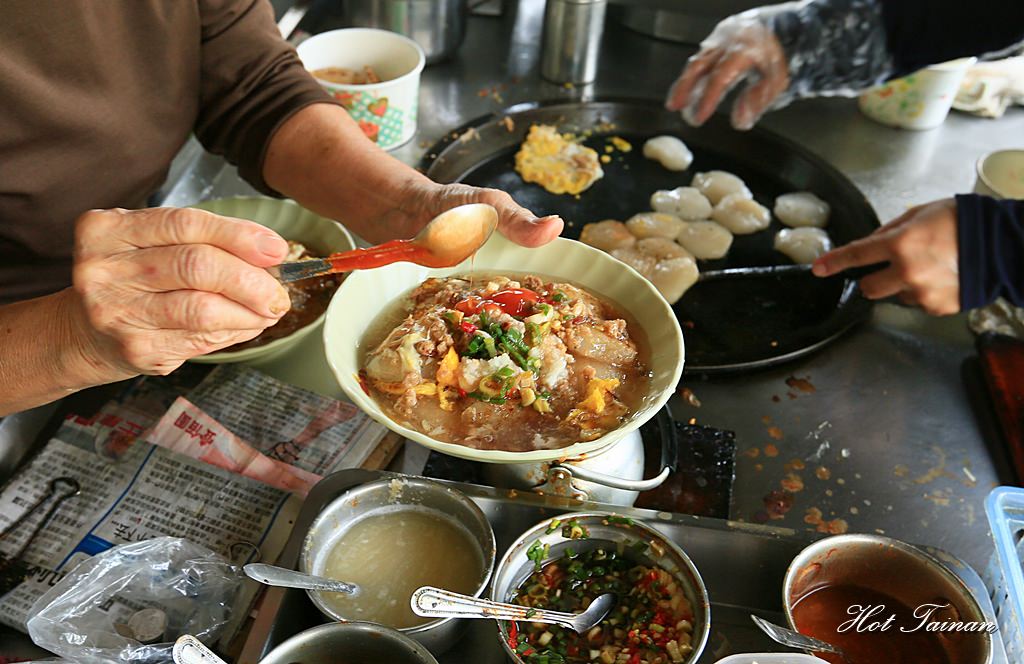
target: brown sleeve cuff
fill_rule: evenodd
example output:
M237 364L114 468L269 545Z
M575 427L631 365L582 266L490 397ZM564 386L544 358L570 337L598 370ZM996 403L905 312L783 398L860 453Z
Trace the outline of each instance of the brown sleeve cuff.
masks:
M266 109L256 118L252 126L244 133L255 138L244 143L238 156L238 167L240 176L263 194L275 197L283 197L280 193L270 187L264 180L263 169L266 157L272 138L279 128L301 109L316 103L330 103L341 106L338 102L317 85L317 91L304 91L289 98L276 108Z
M200 108L195 127L196 136L209 151L223 155L239 168L240 175L261 192L279 195L266 185L262 175L264 159L273 133L297 111L313 103L337 103L304 68L294 49L279 36L270 3L265 0L200 0L202 31L200 74Z

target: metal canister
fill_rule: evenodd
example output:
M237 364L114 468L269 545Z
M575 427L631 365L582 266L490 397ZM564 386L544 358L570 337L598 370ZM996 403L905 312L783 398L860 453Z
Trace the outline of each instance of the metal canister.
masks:
M354 27L368 27L390 30L412 38L424 49L427 65L447 59L457 51L464 38L468 9L466 0L345 0L346 21Z
M603 31L608 0L547 0L545 14L541 73L545 79L558 83L586 84L595 81L597 73L598 52Z

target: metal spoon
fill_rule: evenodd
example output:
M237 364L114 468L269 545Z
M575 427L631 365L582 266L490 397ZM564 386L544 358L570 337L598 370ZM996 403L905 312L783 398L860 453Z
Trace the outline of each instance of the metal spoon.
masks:
M492 206L484 204L469 204L453 208L435 217L412 240L394 240L372 247L333 254L327 257L284 263L267 269L275 278L284 283L329 274L347 272L358 269L371 269L397 262L410 262L432 268L452 267L467 259L485 243L498 225L498 213Z
M247 576L261 583L272 586L344 593L352 595L358 594L360 589L357 585L262 563L251 563L244 566L243 569Z
M838 655L848 661L846 653L841 649L826 642L777 625L755 615L751 615L752 621L774 641L782 645L810 652L824 652Z
M699 281L704 282L729 279L776 276L782 276L794 274L811 274L812 264L786 264L782 265L730 268L706 271L700 272ZM836 274L829 278L857 280L891 266L889 262L881 262L847 269Z
M536 622L561 625L583 634L599 624L614 606L617 600L615 593L608 593L598 596L583 613L575 614L531 608L513 604L500 603L472 597L449 591L427 586L416 589L411 598L411 608L417 615L425 617L443 617L478 618Z

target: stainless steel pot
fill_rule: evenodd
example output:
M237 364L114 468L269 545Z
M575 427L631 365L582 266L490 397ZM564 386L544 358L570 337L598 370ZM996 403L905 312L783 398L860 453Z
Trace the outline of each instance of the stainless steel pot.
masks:
M329 623L306 630L286 640L260 660L260 664L320 664L324 662L341 661L357 664L375 664L385 662L389 664L438 664L436 660L425 647L395 630L374 623Z
M299 562L299 569L304 572L320 575L335 544L351 524L368 515L385 509L389 511L403 505L429 509L465 528L479 548L484 567L480 581L472 594L477 597L483 593L490 579L496 555L496 548L493 530L480 508L466 496L437 482L415 477L398 477L369 483L350 490L330 503L313 522L305 538ZM464 621L446 618L398 631L426 646L432 653L441 654L458 640ZM340 615L326 602L319 591L307 591L308 595L320 611L334 620L346 620L346 616Z
M425 51L427 65L445 60L456 52L464 39L468 11L467 0L344 0L344 4L347 22L356 27L369 27L389 30L408 36L418 43Z
M553 462L506 464L491 463L482 465L483 478L489 485L537 491L542 493L623 506L632 506L641 491L651 490L661 485L676 468L678 453L674 425L666 408L655 416L661 452L661 471L651 479L643 479L645 456L643 440L640 430L633 431L615 443L590 454L572 457Z
M559 528L547 533L553 519L547 519L528 530L513 543L497 565L490 593L491 599L506 602L535 569L534 562L527 557L527 552L535 542L550 546L549 554L541 563L560 558L569 547L579 552L623 543L625 555L636 554L636 549L630 546L639 541L652 545L645 556L647 564L654 563L671 574L679 581L694 612L692 646L693 650L683 664L693 664L698 661L710 635L710 602L704 582L691 560L676 544L652 528L641 523L615 523L607 521L608 513L568 513L554 518L565 521L574 519L589 529L590 536L586 539L564 539ZM509 637L507 623L499 622L498 636L508 656L519 664L524 663L508 645ZM664 551L655 555L654 550Z
M817 589L832 584L848 584L879 592L892 597L911 609L926 604L949 604L951 609L946 609L940 619L979 623L987 620L983 611L967 586L937 559L914 546L883 536L860 534L849 534L825 538L805 548L790 564L783 583L783 601L787 620L791 628L796 629L792 609L798 600ZM937 632L949 656L949 664L990 664L993 660L992 634L985 632ZM827 640L825 635L813 635Z

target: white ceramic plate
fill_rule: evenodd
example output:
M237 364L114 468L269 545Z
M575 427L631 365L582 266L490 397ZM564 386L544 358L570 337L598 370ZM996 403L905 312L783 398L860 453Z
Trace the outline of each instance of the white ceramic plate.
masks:
M225 216L251 220L272 229L286 239L303 243L313 254L322 256L355 248L355 244L349 232L337 222L320 216L300 206L294 201L255 196L257 197L237 197L209 200L191 206ZM321 314L316 320L287 336L256 347L235 351L221 351L194 358L189 361L209 364L232 363L269 358L292 346L306 336L320 329L325 319L325 314Z
M372 417L394 431L429 448L454 456L487 462L535 462L577 457L610 445L654 416L670 398L681 376L684 362L684 345L681 329L669 305L648 281L631 268L607 254L576 241L560 238L540 248L529 249L516 245L496 232L475 257L453 268L431 269L407 263L400 263L377 269L352 273L335 295L328 309L324 332L325 351L329 366L349 399ZM558 449L517 452L475 449L434 439L392 420L360 386L358 375L364 360L363 338L377 315L389 304L402 297L429 277L443 277L471 272L518 275L531 274L574 283L597 295L607 298L628 312L642 327L651 348L652 387L640 409L618 428L597 439Z

